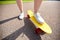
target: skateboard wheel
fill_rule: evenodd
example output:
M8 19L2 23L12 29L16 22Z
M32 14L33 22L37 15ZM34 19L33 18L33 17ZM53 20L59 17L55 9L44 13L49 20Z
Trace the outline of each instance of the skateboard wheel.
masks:
M28 18L30 18L28 14L27 17Z
M39 28L38 27L35 31L36 34L40 34L44 32Z

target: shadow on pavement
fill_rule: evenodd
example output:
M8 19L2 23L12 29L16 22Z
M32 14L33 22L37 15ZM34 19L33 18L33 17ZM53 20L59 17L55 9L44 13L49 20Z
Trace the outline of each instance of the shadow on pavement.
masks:
M34 29L35 31L35 26L31 23L29 19L25 18L24 21L25 25L21 28L17 30L11 34L1 40L17 40L15 39L19 37L17 36L20 36L21 33L25 34L28 38L30 40L42 40L40 35L35 34ZM24 36L23 34L22 38Z
M4 20L0 21L0 25L1 24L5 23L16 18L18 18L18 16L15 17L14 17Z

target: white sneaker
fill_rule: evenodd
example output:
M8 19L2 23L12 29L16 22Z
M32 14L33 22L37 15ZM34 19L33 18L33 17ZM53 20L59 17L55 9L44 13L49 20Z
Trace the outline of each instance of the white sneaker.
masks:
M42 24L44 23L44 19L41 17L39 13L35 13L35 15L34 15L37 21Z
M21 14L20 12L19 19L24 19L24 12L22 12Z

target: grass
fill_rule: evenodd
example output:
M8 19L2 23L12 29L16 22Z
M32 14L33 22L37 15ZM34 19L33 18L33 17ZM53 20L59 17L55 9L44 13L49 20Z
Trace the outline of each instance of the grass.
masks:
M0 5L5 4L15 4L17 2L14 0L7 0L9 1L5 0L0 0ZM23 2L33 2L33 0L23 0Z
M16 2L16 0L0 0L0 5L5 4L15 4ZM33 2L35 0L23 0L23 2Z
M0 0L1 1L17 1L15 0ZM31 0L22 0L25 1L33 1Z

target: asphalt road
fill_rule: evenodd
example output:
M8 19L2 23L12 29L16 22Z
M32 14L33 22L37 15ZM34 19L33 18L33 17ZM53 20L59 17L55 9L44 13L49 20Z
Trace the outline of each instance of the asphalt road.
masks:
M54 1L53 2L51 1L45 1L43 2L42 3L42 4L39 10L39 11L41 14L41 15L44 19L50 26L52 29L53 33L51 34L37 35L34 33L34 30L35 26L26 18L23 20L19 20L18 17L20 12L17 6L17 4L1 5L0 6L0 40L60 40L60 2L56 1L58 2ZM25 14L28 12L25 12L29 9L33 10L33 2L29 2L31 3L24 3L24 8Z

